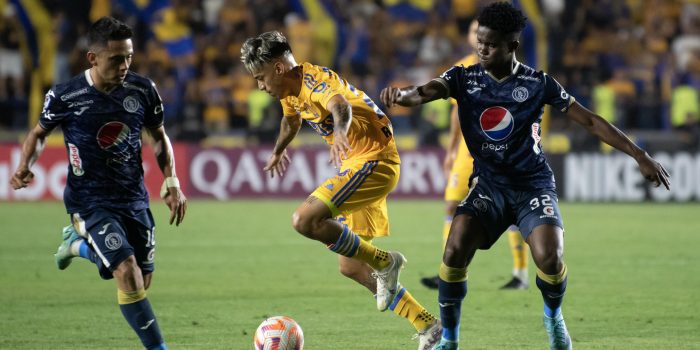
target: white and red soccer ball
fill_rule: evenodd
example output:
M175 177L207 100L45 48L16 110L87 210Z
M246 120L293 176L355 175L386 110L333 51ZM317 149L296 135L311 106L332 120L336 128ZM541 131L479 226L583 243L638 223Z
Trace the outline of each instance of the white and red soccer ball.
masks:
M302 329L292 318L285 316L275 316L266 319L259 325L255 333L253 346L255 350L303 350L304 338Z

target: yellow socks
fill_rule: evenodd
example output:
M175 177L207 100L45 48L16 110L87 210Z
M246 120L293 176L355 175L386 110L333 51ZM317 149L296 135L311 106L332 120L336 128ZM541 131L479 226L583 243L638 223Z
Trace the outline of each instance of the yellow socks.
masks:
M390 261L388 252L380 249L372 245L371 243L364 240L350 230L347 225L345 225L341 234L336 243L329 245L328 248L332 251L347 257L355 258L368 264L375 270L380 270L389 265Z
M418 332L424 331L426 329L432 324L435 319L435 317L428 312L423 306L419 304L405 288L401 287L394 300L389 307L394 313L408 320Z

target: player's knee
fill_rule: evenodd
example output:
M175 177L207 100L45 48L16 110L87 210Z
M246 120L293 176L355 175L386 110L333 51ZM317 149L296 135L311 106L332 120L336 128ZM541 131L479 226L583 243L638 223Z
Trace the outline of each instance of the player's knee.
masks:
M138 274L140 274L140 270L136 261L135 257L132 255L127 258L119 264L113 272L113 276L118 279L127 280L131 280L135 279Z
M536 263L539 269L544 272L548 274L555 274L559 272L563 267L563 247L553 246L549 247L545 247L537 252L537 254L533 254L533 259Z
M314 220L313 216L297 211L293 214L292 219L292 225L295 230L301 234L307 237L313 237L314 227Z

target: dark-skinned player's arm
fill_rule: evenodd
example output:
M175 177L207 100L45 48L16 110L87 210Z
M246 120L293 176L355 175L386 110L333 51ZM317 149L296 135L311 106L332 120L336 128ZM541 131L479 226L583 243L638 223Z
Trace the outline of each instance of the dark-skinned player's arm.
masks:
M185 216L187 207L187 200L181 189L176 175L174 154L171 142L162 125L156 128L146 128L149 134L153 138L154 144L153 144L155 156L159 167L165 178L160 194L169 208L171 213L169 223L179 225L183 220Z
M297 114L292 116L284 116L281 121L280 132L271 155L268 160L263 170L269 172L270 176L274 177L275 173L281 177L284 173L290 161L286 148L296 136L301 128L302 120L301 115Z
M330 148L330 157L329 162L333 163L336 168L340 169L343 160L347 158L347 153L351 150L347 136L348 131L352 120L352 107L348 101L341 94L337 94L331 97L326 105L326 109L332 113L334 125L333 132L333 143Z
M50 133L50 130L46 130L38 124L34 128L29 131L25 140L22 146L21 157L17 168L10 181L12 187L16 190L27 187L35 175L29 170L36 161L43 150L46 136Z
M602 118L581 105L575 101L569 108L567 114L572 120L581 125L589 132L597 137L602 141L615 148L629 155L637 161L641 173L645 179L653 183L657 187L663 184L668 190L670 187L669 174L663 166L655 160L646 152L629 139L623 132Z
M440 98L447 98L449 93L448 87L439 81L435 79L421 86L410 86L402 88L398 88L390 86L383 89L380 94L380 99L387 108L391 108L395 104L407 107L417 106Z

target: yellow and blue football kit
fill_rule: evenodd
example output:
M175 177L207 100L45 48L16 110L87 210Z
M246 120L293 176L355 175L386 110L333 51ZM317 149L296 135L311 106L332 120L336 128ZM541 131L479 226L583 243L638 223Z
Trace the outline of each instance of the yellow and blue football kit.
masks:
M371 242L373 238L389 235L389 225L386 202L387 195L396 187L400 174L400 159L393 136L393 131L389 119L364 92L358 89L326 67L304 63L300 65L302 72L302 86L298 96L290 96L281 100L284 116L290 118L302 118L331 146L334 141L334 117L326 107L331 98L337 95L344 97L352 107L352 117L347 133L350 148L347 152L347 159L343 160L338 174L322 183L311 195L323 201L331 211L331 215L345 224L337 243L327 246L332 252L367 263L377 271L389 265L388 252L377 248ZM412 297L412 295L402 287L388 307L396 314L406 319L420 332L428 328L436 319Z
M301 65L303 80L299 96L290 96L281 101L285 117L300 116L319 134L323 137L327 144L332 145L334 137L334 123L332 113L326 109L327 102L336 95L342 95L352 107L352 119L347 133L350 149L337 176L329 178L312 193L329 207L334 217L339 216L357 234L366 238L389 235L389 226L386 205L386 197L397 184L400 172L399 167L400 159L393 136L393 131L389 119L364 92L358 89L329 69L307 63Z

